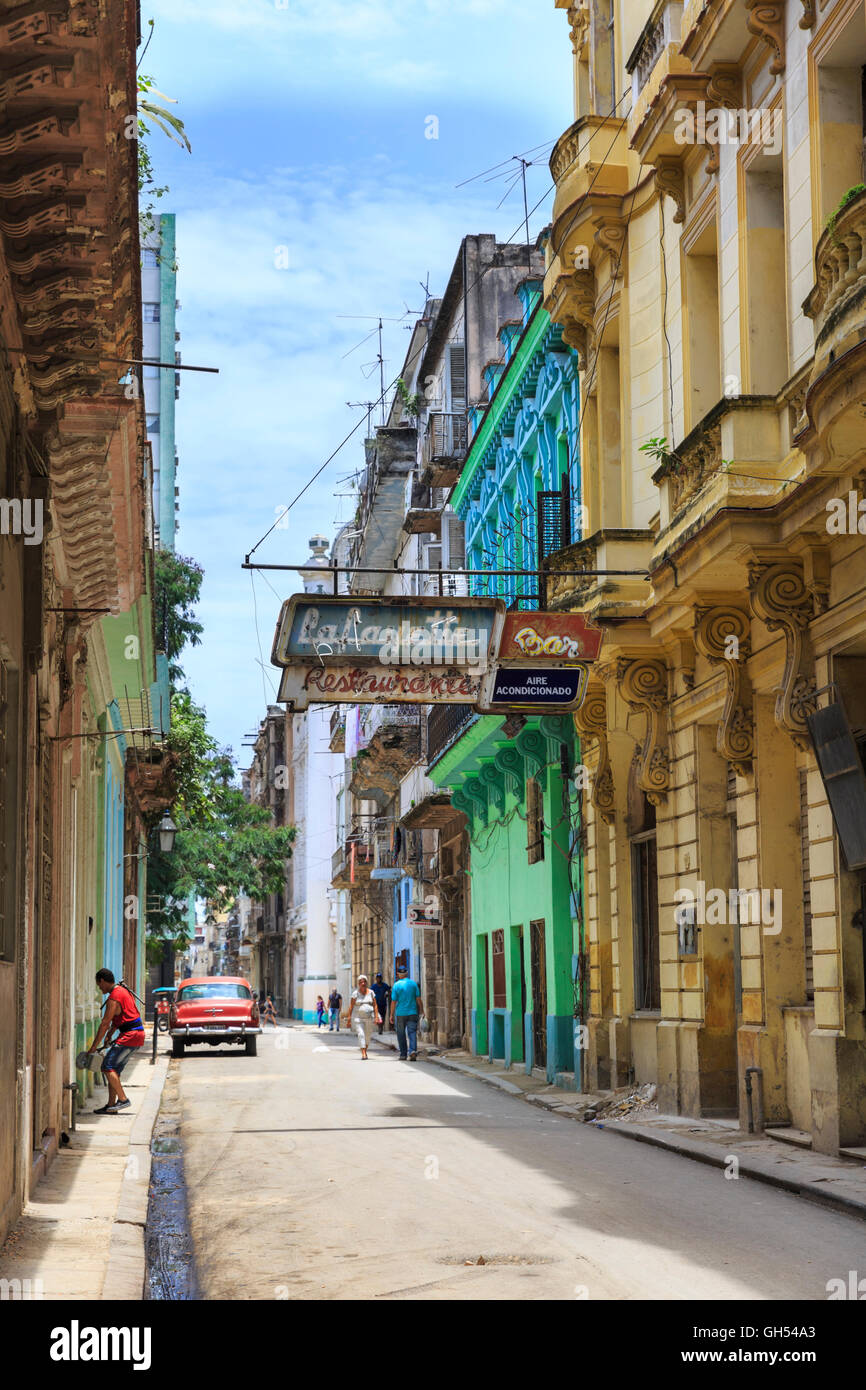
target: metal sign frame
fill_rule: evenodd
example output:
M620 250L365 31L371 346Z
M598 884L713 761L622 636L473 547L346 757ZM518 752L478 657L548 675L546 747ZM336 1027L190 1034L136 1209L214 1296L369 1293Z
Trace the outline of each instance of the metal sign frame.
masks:
M446 671L471 670L483 675L499 647L505 615L505 601L500 598L421 596L355 596L311 595L305 592L293 595L282 604L272 645L271 660L273 665L284 668L315 665L359 668L385 666ZM310 644L310 651L287 652L300 609L306 609L317 615L335 614L334 628L339 625L338 613L343 619L343 632L327 640ZM397 623L379 628L379 639L392 632L399 648L396 660L383 661L380 655L360 649L363 641L369 647L378 639L362 635L370 630L362 615L364 611L393 611ZM446 616L429 625L426 633L432 649L437 643L443 650L443 659L435 662L411 659L411 647L415 635L425 635L423 625L413 626L411 616L416 613L440 613ZM466 622L463 615L486 614L484 627L488 628L486 650L461 658L460 647L467 644L458 638L461 632L479 631L476 626ZM449 615L459 619L456 631L449 625Z

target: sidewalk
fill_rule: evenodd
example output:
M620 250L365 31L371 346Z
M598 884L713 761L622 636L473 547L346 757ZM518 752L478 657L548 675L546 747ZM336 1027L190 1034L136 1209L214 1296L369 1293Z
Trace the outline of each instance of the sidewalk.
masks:
M552 1112L587 1123L632 1140L668 1150L694 1160L785 1189L800 1196L866 1221L866 1150L848 1150L849 1157L836 1157L815 1153L803 1146L799 1131L788 1131L787 1139L744 1133L735 1119L718 1120L659 1114L656 1105L630 1087L616 1092L580 1093L547 1083L545 1079L457 1049L442 1050L419 1042L419 1058L459 1073L473 1077ZM374 1042L396 1051L396 1041L374 1036ZM773 1128L772 1135L785 1135L786 1131ZM643 1093L654 1092L654 1088L642 1088Z
M0 1251L0 1280L30 1281L28 1297L50 1300L140 1300L143 1296L145 1269L145 1231L150 1173L150 1142L170 1059L161 1054L153 1067L149 1039L138 1056L130 1061L123 1075L124 1087L132 1103L131 1111L113 1116L93 1115L93 1109L105 1103L107 1091L100 1086L79 1113L68 1146L63 1146Z

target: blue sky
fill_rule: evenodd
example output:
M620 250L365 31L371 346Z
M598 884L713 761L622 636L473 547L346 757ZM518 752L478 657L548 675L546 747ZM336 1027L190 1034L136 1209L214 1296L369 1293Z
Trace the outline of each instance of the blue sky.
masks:
M297 588L295 575L255 575L256 622L250 573L241 570L242 559L362 414L345 404L378 395L375 338L353 350L376 323L339 315L398 316L421 307L427 274L432 294L442 292L463 235L490 231L510 239L523 215L518 189L497 209L505 182L456 184L500 161L556 138L571 121L571 56L566 19L550 0L243 0L142 0L142 24L155 20L154 35L142 66L184 119L194 152L188 156L155 133L150 142L158 182L171 188L157 208L177 213L179 325L183 362L220 367L220 376L183 373L178 408L180 519L177 548L204 565L203 644L183 658L193 694L207 709L213 734L246 762L241 742L274 698L276 674L268 659L280 599ZM263 562L302 561L314 531L330 535L353 511L347 479L362 463L363 427L255 554ZM402 323L385 323L386 380L399 372L409 335ZM551 185L545 160L528 172L530 207ZM533 237L545 223L549 197L530 222ZM438 117L438 139L424 138L430 115Z

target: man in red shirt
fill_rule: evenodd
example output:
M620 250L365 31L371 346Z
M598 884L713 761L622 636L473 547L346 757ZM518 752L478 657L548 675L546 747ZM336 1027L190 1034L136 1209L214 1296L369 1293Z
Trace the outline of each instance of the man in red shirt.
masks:
M116 983L112 972L104 967L96 974L96 982L102 993L109 996L101 1025L88 1051L93 1054L104 1037L117 1030L117 1036L107 1050L102 1065L102 1072L109 1089L109 1102L92 1113L115 1114L131 1105L123 1089L119 1074L134 1051L144 1043L144 1029L134 997L125 986Z

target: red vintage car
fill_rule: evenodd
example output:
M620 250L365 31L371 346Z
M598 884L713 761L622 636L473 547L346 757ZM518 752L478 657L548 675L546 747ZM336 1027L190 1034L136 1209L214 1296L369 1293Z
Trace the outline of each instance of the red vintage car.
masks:
M206 977L186 978L180 985L170 1010L169 1025L174 1057L182 1057L187 1045L205 1043L214 1046L224 1043L244 1043L247 1056L256 1056L257 1038L261 1031L257 1000L253 997L249 984L241 977Z

